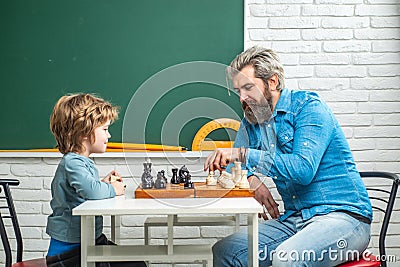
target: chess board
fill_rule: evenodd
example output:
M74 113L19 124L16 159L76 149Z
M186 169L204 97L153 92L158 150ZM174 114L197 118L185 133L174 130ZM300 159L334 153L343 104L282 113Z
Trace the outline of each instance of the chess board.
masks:
M219 185L212 186L208 186L205 182L194 182L194 189L184 189L183 184L177 185L172 184L168 183L165 189L144 189L139 185L135 191L135 198L202 198L243 197L254 197L254 189L238 189L240 188L229 189L223 188Z

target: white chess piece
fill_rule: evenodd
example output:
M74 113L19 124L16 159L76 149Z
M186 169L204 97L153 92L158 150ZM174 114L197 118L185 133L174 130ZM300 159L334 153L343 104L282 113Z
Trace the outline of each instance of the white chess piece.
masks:
M239 184L241 180L242 172L241 166L241 162L235 161L234 163L234 167L232 167L232 175L233 181L236 187L239 187Z
M248 171L246 170L242 170L241 173L241 179L239 183L239 188L242 189L246 189L250 188L249 181L248 183L247 177Z
M212 186L217 184L217 180L214 177L214 172L212 171L210 171L208 177L206 179L206 185Z
M220 177L218 178L218 182L221 186L221 187L229 189L233 189L235 186L234 181L233 183L232 175L225 171L222 171Z

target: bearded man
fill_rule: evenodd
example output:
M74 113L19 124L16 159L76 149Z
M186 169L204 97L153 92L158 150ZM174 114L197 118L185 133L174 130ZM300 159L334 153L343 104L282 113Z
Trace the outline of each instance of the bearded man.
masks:
M366 189L361 179L345 136L333 113L315 92L291 90L285 88L284 69L275 51L258 47L253 47L236 56L227 71L228 78L232 79L235 91L239 94L244 114L233 148L217 149L205 160L204 171L223 170L237 160L242 161L242 168L248 170L248 178L251 187L255 189L255 198L265 207L265 211L261 216L266 220L259 224L259 266L334 266L351 259L346 259L346 255L355 251L361 254L368 245L370 237L370 226L372 218L372 210ZM240 231L217 242L213 247L213 256L214 266L247 266L248 253L247 232ZM258 176L258 173L273 180L284 204L284 208L281 214L276 203L268 189ZM272 219L268 220L267 211Z

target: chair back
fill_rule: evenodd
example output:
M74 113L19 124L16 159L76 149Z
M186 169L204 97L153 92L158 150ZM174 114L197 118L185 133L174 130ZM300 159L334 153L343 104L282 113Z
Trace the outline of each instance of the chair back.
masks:
M6 258L6 262L5 267L11 267L12 263L12 252L4 221L6 219L10 219L12 223L13 231L14 231L17 244L17 262L22 262L23 244L22 237L14 205L10 189L10 186L19 186L19 180L13 179L0 179L0 216L0 233L3 246Z
M387 259L385 243L386 237L387 232L390 220L393 210L396 198L398 187L400 183L400 179L399 175L393 173L385 172L371 171L373 172L360 172L360 174L366 184L366 186L372 206L373 210L382 212L384 215L379 234L379 252L380 256L381 266L386 267L387 265ZM382 179L388 179L390 188L389 190L382 186L383 185L377 181L381 178Z

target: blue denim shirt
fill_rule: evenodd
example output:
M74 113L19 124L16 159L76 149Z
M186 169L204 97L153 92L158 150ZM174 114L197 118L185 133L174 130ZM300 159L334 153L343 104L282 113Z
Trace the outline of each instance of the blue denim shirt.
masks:
M332 112L316 93L304 91L294 91L283 89L270 121L260 124L252 125L243 119L236 137L234 147L248 147L245 166L249 171L249 176L257 172L272 178L284 203L285 214L280 217L282 221L295 212L301 211L303 219L307 220L314 216L340 210L350 211L372 220L372 209L365 186L358 172L348 144L343 132Z

